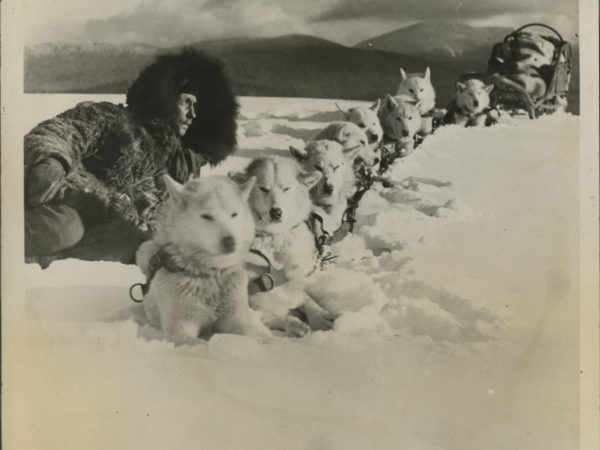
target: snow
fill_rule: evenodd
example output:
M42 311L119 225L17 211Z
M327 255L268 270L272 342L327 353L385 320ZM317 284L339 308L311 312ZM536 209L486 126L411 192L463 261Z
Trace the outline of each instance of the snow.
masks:
M308 292L341 314L333 331L313 333L301 339L217 335L203 345L175 348L163 340L160 332L144 324L141 307L128 300L128 286L144 279L137 267L101 262L57 261L44 271L32 264L25 267L26 300L8 356L18 361L19 376L5 378L8 405L21 420L7 437L19 443L19 448L81 448L214 449L561 449L578 447L579 274L578 117L560 114L532 121L520 119L488 129L445 127L426 139L420 148L389 169L395 188L376 187L362 198L355 232L331 249L339 258L308 281ZM333 100L242 98L238 154L205 175L242 169L252 157L265 154L287 155L289 145L300 145L328 123L341 118ZM78 96L45 96L46 110L56 113L80 100ZM356 106L358 102L338 101L341 108ZM30 116L30 128L44 117ZM123 101L120 97L102 96L110 101ZM41 96L27 96L32 103Z

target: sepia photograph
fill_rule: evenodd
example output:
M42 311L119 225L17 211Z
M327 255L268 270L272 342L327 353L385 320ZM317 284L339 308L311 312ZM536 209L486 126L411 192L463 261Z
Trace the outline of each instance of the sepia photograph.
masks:
M598 380L599 271L598 162L598 5L596 0L144 0L34 0L1 2L2 448L41 449L371 450L596 449L600 447Z

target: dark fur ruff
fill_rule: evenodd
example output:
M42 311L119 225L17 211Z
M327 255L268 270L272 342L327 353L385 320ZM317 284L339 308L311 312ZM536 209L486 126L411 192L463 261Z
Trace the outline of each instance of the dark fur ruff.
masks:
M221 63L199 52L188 49L179 53L162 55L142 72L127 94L128 107L105 102L84 102L38 125L25 136L24 143L26 207L31 208L40 203L55 200L66 203L78 211L86 229L106 220L121 220L133 225L143 234L152 229L157 205L166 195L162 174L167 173L182 184L191 176L199 176L201 165L206 161L216 164L234 151L236 142L236 122L237 104L222 70ZM65 178L53 181L61 185L56 198L40 199L30 195L29 187L40 183L32 168L47 158L55 158L65 167ZM179 137L174 118L179 95L183 92L194 93L198 98L197 115L183 140Z
M238 110L238 104L232 92L224 72L223 63L192 48L187 48L178 53L169 53L158 56L154 63L144 69L129 89L127 95L127 106L142 122L171 121L174 116L177 100L182 92L194 94L197 98L196 117L182 140L183 146L203 155L210 164L215 165L223 160L234 151L237 144L236 135L236 118Z

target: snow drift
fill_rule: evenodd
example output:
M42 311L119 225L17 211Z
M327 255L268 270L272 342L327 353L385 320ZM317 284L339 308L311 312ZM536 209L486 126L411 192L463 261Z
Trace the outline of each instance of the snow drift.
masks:
M532 121L520 119L488 129L444 127L431 136L412 155L396 161L389 171L395 188L375 187L361 200L355 232L332 248L338 259L311 278L309 292L343 314L331 332L315 332L300 340L218 335L200 346L175 348L164 341L160 331L146 325L139 306L128 301L128 285L144 279L136 267L101 262L59 261L42 271L37 265L26 266L27 297L12 351L21 363L19 378L5 380L14 386L7 400L21 421L7 438L22 448L113 448L308 449L564 449L578 446L578 118L561 114ZM253 156L288 154L288 148L312 137L329 121L341 119L333 100L242 98L238 154L209 172L222 174L243 168ZM74 96L54 96L49 99L58 112L74 103ZM24 394L30 401L11 403ZM357 103L338 102L343 109Z

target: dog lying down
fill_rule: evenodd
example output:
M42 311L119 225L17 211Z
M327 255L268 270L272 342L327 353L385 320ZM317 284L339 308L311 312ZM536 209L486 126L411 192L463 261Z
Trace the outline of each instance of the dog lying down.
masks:
M290 153L307 172L319 172L322 176L315 186L310 189L310 196L312 203L312 211L322 218L322 228L331 235L341 226L343 215L347 207L347 201L356 191L354 171L351 162L358 149L353 150L346 154L343 153L341 144L328 140L319 140L308 143L303 150L290 146Z
M346 158L350 163L350 167L354 166L356 168L363 164L370 167L377 165L382 157L378 143L369 143L369 139L364 129L362 129L354 123L350 122L333 122L315 136L314 141L335 141L341 145Z
M271 157L264 157L253 160L244 172L230 173L229 176L239 183L248 183L254 176L257 180L249 195L249 203L254 219L256 230L252 248L259 251L269 259L273 268L284 273L286 281L269 292L259 292L250 296L250 306L263 314L263 321L269 328L283 331L289 336L301 337L311 330L330 329L336 316L323 309L318 303L305 292L306 277L316 270L317 252L314 238L306 222L310 215L311 207L309 192L321 179L321 173L303 171L298 164L289 158ZM253 271L255 267L249 266L251 280L262 275ZM308 325L298 318L297 311L306 316Z
M454 100L450 103L444 122L448 124L455 124L463 126L484 126L489 119L490 105L490 94L494 87L494 84L486 85L480 79L470 79L464 82L456 82L456 94Z
M377 115L380 105L380 98L377 102L370 106L359 106L351 108L345 111L336 103L336 107L343 113L345 121L356 124L359 128L365 131L369 144L378 144L383 139L383 133L379 119Z
M136 255L137 263L149 280L150 285L143 302L147 318L151 325L162 328L167 339L177 345L197 343L200 338L206 339L216 332L267 336L272 334L262 323L258 314L250 309L248 302L248 276L243 264L254 235L254 226L247 199L255 183L255 177L249 177L245 185L239 186L226 177L218 176L193 179L181 185L165 174L164 179L170 195L161 212L155 237L141 246Z
M411 103L412 99L401 96L392 96L387 94L379 111L379 116L386 139L396 143L396 151L399 156L405 156L412 152L414 148L415 136L421 127L421 116L419 110L419 105Z

